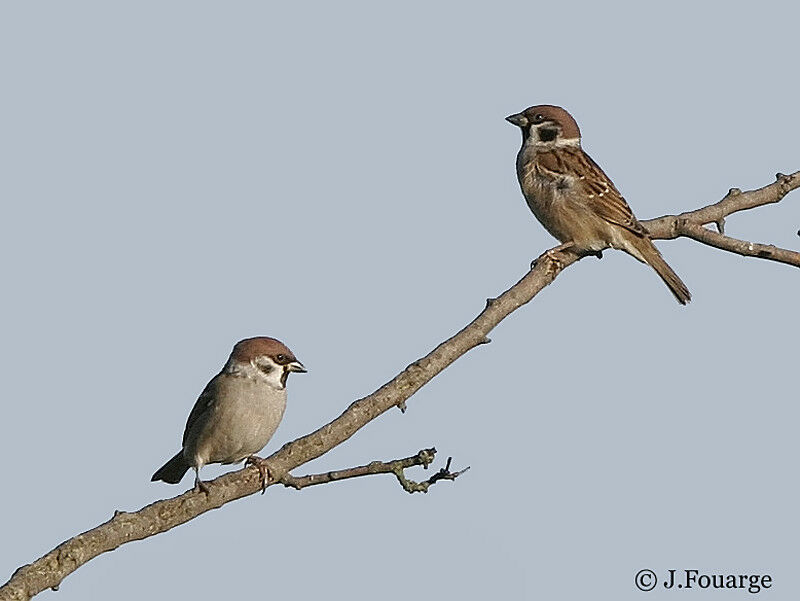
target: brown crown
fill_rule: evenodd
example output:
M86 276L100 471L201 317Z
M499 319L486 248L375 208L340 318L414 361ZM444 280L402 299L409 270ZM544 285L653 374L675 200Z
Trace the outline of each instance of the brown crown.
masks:
M236 343L231 354L230 359L240 363L247 363L259 356L268 356L279 363L289 363L298 361L291 350L278 340L270 337L254 337L252 338L244 339ZM277 360L278 355L284 355L286 359L282 361Z
M562 135L562 139L567 139L580 138L580 131L577 123L573 117L564 109L558 106L552 105L537 105L525 109L522 114L528 119L529 123L535 123L537 115L541 115L548 121L552 121L558 123L561 127Z

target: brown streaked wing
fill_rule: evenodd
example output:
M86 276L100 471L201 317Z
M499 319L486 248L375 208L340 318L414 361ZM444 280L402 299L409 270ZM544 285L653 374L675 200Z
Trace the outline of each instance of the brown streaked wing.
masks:
M637 234L646 235L646 231L637 220L630 207L610 179L596 163L582 150L569 153L569 159L573 162L575 172L580 174L584 177L578 181L585 195L586 202L590 209L605 220L623 227Z

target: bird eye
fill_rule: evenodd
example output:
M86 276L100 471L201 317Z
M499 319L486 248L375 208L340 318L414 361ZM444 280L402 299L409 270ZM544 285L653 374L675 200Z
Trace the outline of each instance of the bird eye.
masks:
M288 362L288 358L283 354L281 353L276 356L277 361L280 363L286 363Z
M542 114L536 114L533 119L534 123L542 123L545 119L544 115Z

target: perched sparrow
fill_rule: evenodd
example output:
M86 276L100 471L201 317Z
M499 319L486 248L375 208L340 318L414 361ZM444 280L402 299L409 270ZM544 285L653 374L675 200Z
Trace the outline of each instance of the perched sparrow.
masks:
M182 449L153 475L151 481L161 480L168 483L178 483L191 466L196 474L195 484L199 489L207 490L199 477L199 471L204 465L214 463L231 464L250 458L265 446L276 430L283 416L286 405L286 382L290 372L306 372L305 368L285 345L276 339L265 337L256 337L238 341L222 371L209 382L199 397L188 418L183 437Z
M522 130L522 146L518 154L516 163L518 179L524 196L530 209L550 234L562 242L558 250L569 249L579 254L597 254L609 247L622 250L652 267L673 293L679 303L686 304L692 297L683 282L664 260L652 242L646 229L637 221L630 208L611 181L601 169L581 148L579 128L572 116L561 107L549 105L537 105L505 119Z

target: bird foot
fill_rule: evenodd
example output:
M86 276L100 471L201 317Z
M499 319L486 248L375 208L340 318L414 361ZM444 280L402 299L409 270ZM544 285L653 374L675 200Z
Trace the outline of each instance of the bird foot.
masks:
M245 467L251 466L251 465L257 468L259 472L259 479L261 484L262 494L263 495L271 478L267 464L264 460L256 456L250 456L245 461Z
M560 257L557 255L558 251L554 249L549 249L544 254L550 261L554 270L557 271L561 271L563 267L563 264Z
M199 477L196 477L194 490L198 492L201 491L207 495L210 493L210 489L208 487L206 483L199 479Z
M533 269L543 257L546 257L555 271L560 271L563 267L563 263L559 254L574 247L574 242L567 242L546 251L531 263L531 269Z

